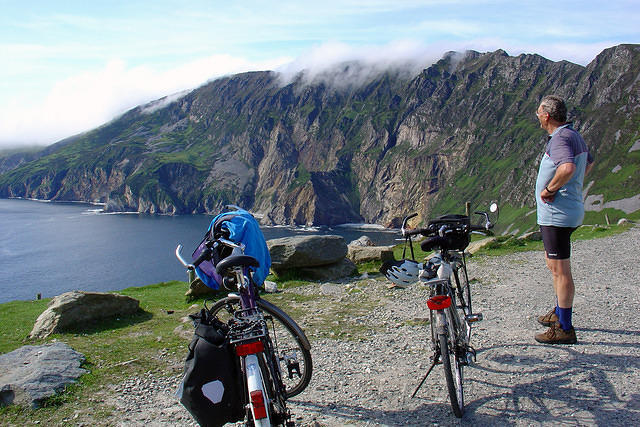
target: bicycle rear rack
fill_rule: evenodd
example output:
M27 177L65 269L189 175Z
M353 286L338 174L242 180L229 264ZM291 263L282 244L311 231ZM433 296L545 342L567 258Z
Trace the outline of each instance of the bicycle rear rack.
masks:
M263 316L255 309L247 309L245 310L240 310L234 313L234 318L230 324L230 329L229 333L230 339L230 343L233 344L250 340L261 339L267 335L267 330L266 323Z

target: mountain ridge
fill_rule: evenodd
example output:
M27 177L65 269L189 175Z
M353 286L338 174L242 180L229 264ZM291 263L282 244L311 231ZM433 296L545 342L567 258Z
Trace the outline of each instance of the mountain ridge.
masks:
M569 113L596 157L596 166L590 177L588 210L596 211L612 201L633 198L638 194L640 153L630 150L640 137L640 74L640 45L620 45L604 50L586 67L565 61L554 62L537 55L509 56L505 51L450 53L412 77L391 68L358 85L349 83L349 76L366 75L362 64L345 63L334 76L308 81L302 73L285 84L277 73L270 71L249 72L217 79L164 106L139 106L95 130L63 140L29 161L8 163L7 157L0 158L0 197L24 197L57 200L78 200L105 203L107 210L171 214L216 213L227 203L239 204L262 216L264 224L329 225L362 221L396 227L406 213L419 212L419 221L447 211L459 211L465 200L479 206L496 199L507 207L507 220L531 224L533 219L526 215L534 207L533 186L545 138L533 114L542 95L556 93L568 99Z

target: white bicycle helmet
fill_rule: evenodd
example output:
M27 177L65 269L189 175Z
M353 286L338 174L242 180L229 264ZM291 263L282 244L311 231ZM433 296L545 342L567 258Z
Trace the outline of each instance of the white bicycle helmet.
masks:
M385 277L398 286L404 287L418 281L419 271L422 269L423 265L412 260L403 259L399 261L387 261L381 266L380 271Z

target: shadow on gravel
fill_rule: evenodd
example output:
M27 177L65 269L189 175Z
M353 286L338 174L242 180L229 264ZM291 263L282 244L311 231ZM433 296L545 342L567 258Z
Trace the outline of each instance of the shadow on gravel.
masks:
M596 345L619 346L631 347L640 348L640 331L628 330L616 330L596 328L576 328L578 335L578 345ZM629 336L638 337L638 343L621 343L613 341L614 340L608 341L594 342L586 341L580 338L580 332L593 333L605 333L622 336Z
M386 410L362 406L343 404L321 404L309 401L294 401L299 407L320 414L329 414L334 418L339 418L342 425L357 424L395 426L422 426L434 424L439 425L459 425L460 421L451 412L451 408L448 403L434 402L427 403L411 410ZM426 398L415 398L418 404ZM465 413L462 422L468 418ZM324 425L320 420L318 425ZM497 416L494 423L498 423ZM504 420L500 424L505 425ZM337 424L331 422L332 426Z
M635 425L640 416L637 400L640 393L640 388L636 380L640 369L640 359L636 351L629 352L629 348L640 349L640 344L620 343L613 341L592 343L582 342L569 346L555 346L526 343L490 347L478 352L478 363L472 368L475 372L467 376L467 382L479 398L467 401L466 408L470 420L487 422L486 415L501 414L503 423L511 417L519 423L533 423L548 422L560 424ZM622 333L638 335L638 331L609 331L615 334ZM598 345L606 346L608 353L599 352ZM622 350L628 354L617 354Z

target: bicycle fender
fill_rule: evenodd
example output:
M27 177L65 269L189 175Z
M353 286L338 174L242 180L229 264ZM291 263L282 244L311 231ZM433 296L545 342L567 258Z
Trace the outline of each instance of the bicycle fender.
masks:
M256 354L252 354L245 357L245 368L248 392L248 396L254 391L261 391L264 399L265 399L265 407L268 408L268 403L266 393L264 389L262 373ZM254 419L255 426L270 426L271 424L269 410L267 409L266 418L259 419ZM251 404L251 410L255 418L255 414L253 404Z
M444 311L445 310L438 310L437 313L436 317L437 321L436 322L436 326L437 334L447 334L448 326L448 325Z

